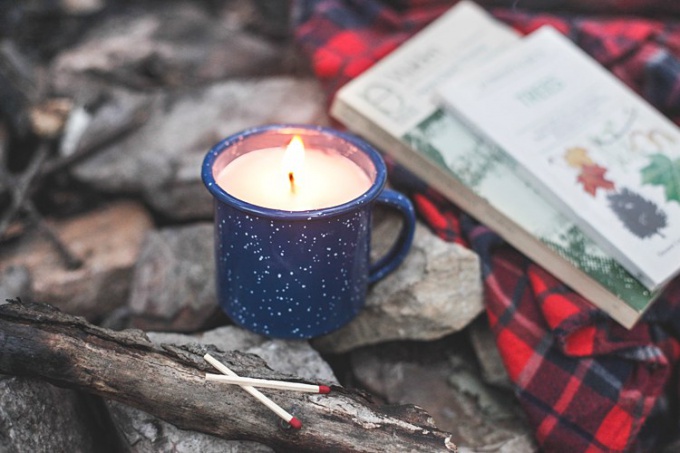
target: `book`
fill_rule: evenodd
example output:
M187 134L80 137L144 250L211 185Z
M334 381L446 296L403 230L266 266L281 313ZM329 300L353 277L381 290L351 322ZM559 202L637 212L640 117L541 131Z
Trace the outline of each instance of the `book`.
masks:
M606 252L651 290L659 289L680 272L680 129L554 28L545 26L526 37L516 46L478 67L452 76L437 91L439 99L468 125L500 146L517 164L520 175L578 226Z
M510 49L521 40L513 30L494 19L475 3L464 0L339 90L331 103L331 114L353 132L362 136L478 220L494 230L510 244L551 273L624 326L631 328L658 295L650 291L592 242L581 229L553 207L516 174L514 162L501 150L481 139L452 115L440 108L433 100L435 88L457 72L483 64L485 60Z

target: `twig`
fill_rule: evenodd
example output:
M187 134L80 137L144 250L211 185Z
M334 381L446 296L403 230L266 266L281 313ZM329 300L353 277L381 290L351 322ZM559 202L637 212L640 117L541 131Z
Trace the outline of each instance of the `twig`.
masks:
M27 200L24 208L33 224L37 226L53 246L67 269L71 270L78 269L84 262L74 254L61 240L52 227L48 224L37 210L31 200Z
M82 261L61 241L56 233L44 220L31 199L45 177L65 169L92 156L99 151L137 129L144 124L149 115L148 109L141 109L123 123L98 137L94 142L81 146L72 154L60 158L48 159L48 142L44 141L40 144L36 155L26 170L17 178L10 174L4 166L4 159L0 163L0 178L5 184L0 186L0 191L5 188L10 192L11 202L9 208L0 219L0 238L2 238L12 222L22 211L26 213L33 224L39 227L41 231L54 246L62 261L68 269L76 269L82 265Z
M10 187L11 203L9 208L0 221L0 239L4 234L12 221L22 211L28 215L32 223L39 227L53 246L68 269L76 269L82 265L82 260L76 257L60 239L50 226L46 223L30 198L32 191L32 184L40 175L40 171L48 155L49 147L47 142L42 142L38 149L37 153L27 169L17 178L11 175L4 166L4 162L0 162L0 174Z
M28 167L19 178L12 176L5 168L4 163L0 164L0 175L8 184L11 194L11 203L9 208L0 221L0 237L3 236L10 223L17 215L22 208L30 192L29 188L38 174L48 155L49 148L47 142L42 142L39 147L36 155L31 162Z

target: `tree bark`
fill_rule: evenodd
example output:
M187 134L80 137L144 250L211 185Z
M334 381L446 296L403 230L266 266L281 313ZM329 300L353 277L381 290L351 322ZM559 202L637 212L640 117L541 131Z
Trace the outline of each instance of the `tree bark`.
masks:
M448 434L438 430L427 413L414 406L387 406L374 403L368 395L334 385L329 395L316 395L279 391L265 391L273 400L302 421L302 430L284 429L276 416L240 388L204 380L204 372L216 372L202 357L208 352L240 375L270 379L300 380L273 371L257 356L236 351L223 352L211 346L195 345L181 347L170 345L157 346L150 342L142 331L130 330L118 332L94 326L83 319L64 314L47 305L12 302L0 306L0 373L39 377L59 386L82 390L138 408L184 429L199 431L228 439L257 441L280 451L429 452L457 451Z

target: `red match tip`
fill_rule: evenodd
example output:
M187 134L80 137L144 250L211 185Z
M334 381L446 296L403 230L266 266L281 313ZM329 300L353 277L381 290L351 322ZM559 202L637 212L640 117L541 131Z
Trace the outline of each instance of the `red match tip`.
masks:
M321 385L319 385L319 394L326 394L330 393L331 390L329 386Z
M290 421L288 422L291 427L295 429L301 429L302 425L302 423L296 417L292 417Z

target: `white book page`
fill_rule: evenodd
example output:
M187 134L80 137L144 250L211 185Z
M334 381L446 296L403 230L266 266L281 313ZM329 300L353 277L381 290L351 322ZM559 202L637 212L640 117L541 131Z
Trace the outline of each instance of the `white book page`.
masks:
M608 252L620 259L621 263L651 287L662 284L678 272L680 265L680 198L678 194L680 163L680 133L675 125L666 119L557 31L545 26L485 65L451 77L437 89L440 101L468 124L493 140L519 163L527 180L576 222Z
M468 1L461 1L435 21L340 90L338 96L376 121L381 127L394 136L401 136L431 114L436 107L432 99L433 90L446 78L462 69L478 65L491 56L504 50L518 41L519 37L512 29L497 21L475 3Z

